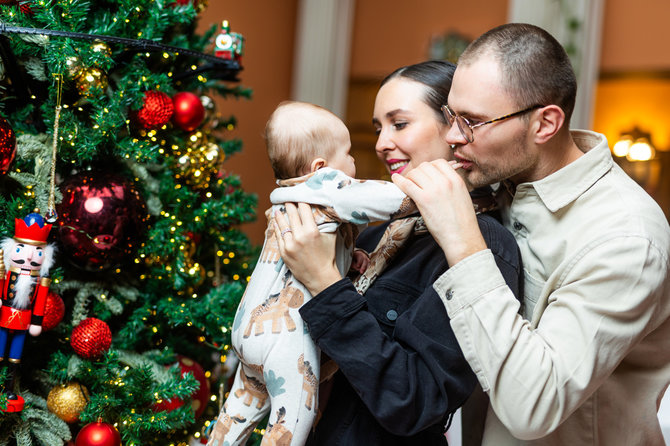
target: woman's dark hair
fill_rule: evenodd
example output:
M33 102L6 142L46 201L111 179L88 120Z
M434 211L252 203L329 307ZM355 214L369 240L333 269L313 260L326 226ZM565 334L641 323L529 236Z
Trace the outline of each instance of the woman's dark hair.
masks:
M441 110L441 106L446 104L456 65L450 62L441 60L431 60L399 68L394 71L382 80L380 87L395 78L405 78L423 84L426 88L426 92L425 97L421 99L433 109L442 121L446 123L445 119Z

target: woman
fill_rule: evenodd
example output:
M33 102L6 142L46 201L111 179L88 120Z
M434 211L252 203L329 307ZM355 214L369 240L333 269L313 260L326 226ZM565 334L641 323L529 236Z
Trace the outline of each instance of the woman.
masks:
M280 244L282 257L291 270L315 297L299 310L315 342L339 367L320 420L308 441L307 445L446 445L444 432L454 411L463 404L475 386L476 378L464 358L451 329L445 308L431 285L448 267L442 251L426 230L418 215L365 230L357 239L357 246L372 252L370 267L354 282L341 276L333 264L333 239L318 232L308 207L300 203L297 208L288 204L286 218L278 214L275 232L284 234ZM373 121L378 134L376 153L390 172L405 175L422 162L451 156L444 137L448 128L439 107L446 102L454 66L448 62L430 61L396 70L383 81L375 102ZM520 277L520 259L514 238L490 215L480 214L477 221L510 287L517 291ZM472 200L484 208L492 204L490 193Z

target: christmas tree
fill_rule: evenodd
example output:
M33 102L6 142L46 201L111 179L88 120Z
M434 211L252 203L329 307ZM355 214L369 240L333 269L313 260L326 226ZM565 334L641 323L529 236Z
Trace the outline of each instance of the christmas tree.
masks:
M217 111L216 98L250 98L250 91L239 85L243 38L221 20L199 35L196 26L205 5L202 0L0 0L0 212L0 233L6 241L0 321L0 343L8 345L0 367L0 445L118 444L141 445L199 444L208 423L216 417L225 389L229 329L257 253L237 225L255 218L255 198L242 190L239 179L224 169L223 160L241 149L241 142L228 135L236 120ZM18 306L19 282L30 283L30 308ZM9 350L26 330L25 343L17 361ZM37 272L47 264L51 247L56 249L48 276ZM45 255L28 269L15 265ZM26 313L31 319L19 328L12 325ZM31 336L35 327L42 328L38 336ZM97 437L108 442L91 443Z

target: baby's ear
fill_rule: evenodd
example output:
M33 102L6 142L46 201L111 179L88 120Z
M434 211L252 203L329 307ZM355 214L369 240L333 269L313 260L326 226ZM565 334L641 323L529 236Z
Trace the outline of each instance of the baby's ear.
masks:
M322 158L317 158L312 161L312 162L310 166L310 172L312 173L323 167L325 167L327 164L326 160Z

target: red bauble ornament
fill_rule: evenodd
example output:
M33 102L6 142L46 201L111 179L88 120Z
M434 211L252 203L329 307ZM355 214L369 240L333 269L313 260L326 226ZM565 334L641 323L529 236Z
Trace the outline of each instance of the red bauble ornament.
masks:
M62 202L57 206L59 234L63 254L74 265L87 271L102 271L130 260L140 242L146 227L148 216L144 201L131 181L119 175L100 171L85 171L71 177L60 186L63 197Z
M7 120L1 117L0 118L0 174L6 174L16 155L16 136L14 131Z
M178 398L170 398L172 399L163 400L153 405L153 410L157 412L160 411L165 411L170 412L184 405L184 401Z
M175 4L178 5L184 5L193 4L193 5L199 13L206 5L208 0L175 0Z
M172 99L165 93L158 91L147 91L144 95L144 105L136 114L137 120L144 128L149 129L159 128L169 122L174 110Z
M109 349L111 345L112 337L111 331L108 325L102 320L95 318L87 318L72 330L71 341L71 345L76 353L80 356L86 359L96 359Z
M205 108L199 96L190 92L181 92L174 95L173 99L174 111L172 118L173 124L185 131L190 132L199 127L202 123L205 117Z
M50 330L57 326L63 319L65 312L65 305L61 297L57 294L51 291L49 291L46 297L46 301L43 321L42 324L42 329L46 331Z
M75 442L75 446L121 446L121 437L117 429L113 425L99 421L98 422L90 423L83 427L77 436Z
M22 13L29 16L33 16L34 15L34 11L32 9L30 5L31 1L27 0L22 0L18 1L18 4Z
M191 397L191 404L196 420L203 413L210 398L210 384L207 378L204 370L198 363L187 357L181 355L177 355L178 360L177 364L181 370L183 376L187 373L191 373L200 385L197 391ZM164 410L171 411L183 405L183 401L176 398L168 400L165 400L154 405L155 411Z

